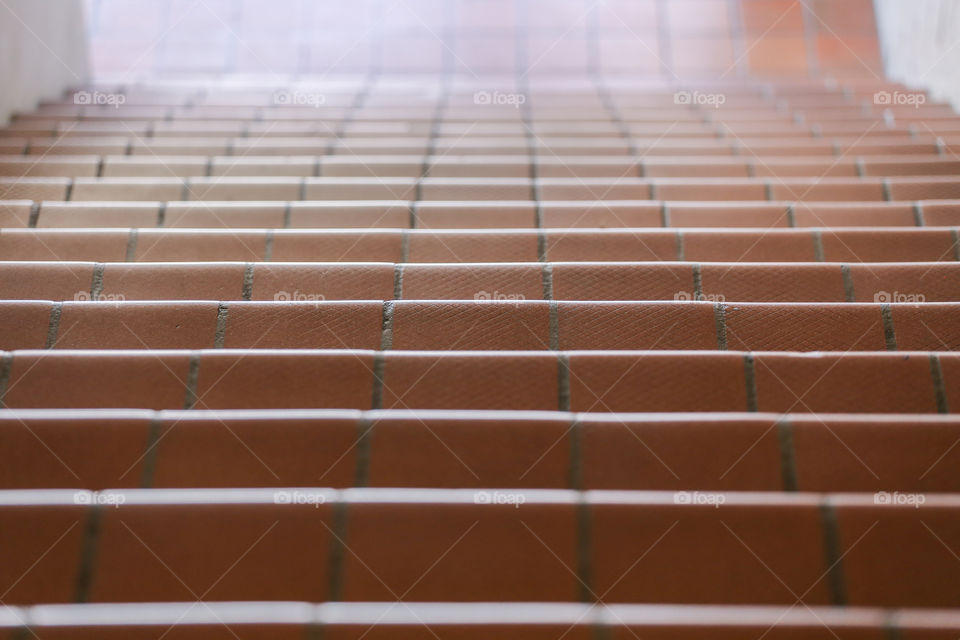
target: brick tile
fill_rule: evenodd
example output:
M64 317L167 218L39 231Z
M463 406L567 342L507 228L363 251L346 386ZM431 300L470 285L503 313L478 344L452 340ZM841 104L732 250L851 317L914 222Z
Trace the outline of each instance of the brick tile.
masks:
M574 353L569 356L570 409L574 411L627 412L691 411L744 411L747 406L747 395L744 378L744 361L740 354L673 353L651 352L634 353Z
M112 263L105 266L103 272L103 295L106 300L231 300L240 299L243 289L244 265L239 263L186 264L180 263L157 263L123 264Z
M497 487L566 488L570 453L567 435L569 423L561 419L511 417L451 419L390 416L386 414L373 423L370 439L369 485L376 487L417 487L484 488Z
M357 428L355 419L345 414L311 418L246 415L224 416L216 413L196 412L172 415L161 420L156 448L156 459L151 486L161 488L224 487L306 487L311 486L342 487L353 486Z
M451 354L394 352L386 354L382 408L555 410L558 406L557 357L551 354L512 353L496 354L477 352Z
M575 512L573 504L548 504L526 505L519 509L512 504L445 504L439 512L436 505L412 503L359 503L350 505L348 519L349 545L353 552L345 555L343 597L349 601L389 600L396 593L405 593L414 601L509 601L513 600L568 601L576 598L576 579L567 567L575 566ZM390 545L390 541L419 541L416 545ZM472 577L468 582L458 579L466 572Z
M887 354L869 353L792 355L764 353L756 356L755 367L757 404L759 411L844 413L931 413L937 410L929 362L925 354Z
M262 263L257 265L254 271L252 300L295 300L312 301L333 300L381 300L393 298L394 284L394 265L370 263L366 264L356 263L288 263L284 264Z
M33 415L23 412L0 413L0 441L9 457L0 470L0 486L4 489L52 489L68 487L97 490L140 486L149 422L145 416L77 415L65 418ZM61 568L74 566L76 559L72 559Z
M338 353L257 351L232 350L223 352L205 352L201 357L197 382L196 409L332 408L370 409L373 384L373 357L368 351L343 351Z
M539 301L500 301L492 299L485 301L455 302L420 302L398 301L393 312L392 323L392 348L402 350L544 350L550 348L548 302Z
M617 349L628 350L716 349L718 345L713 305L698 303L621 303L597 302L560 302L558 308L559 348L563 350Z
M22 351L14 354L9 380L3 400L6 406L14 408L87 408L120 407L163 409L181 408L184 400L189 356L184 352L137 354L118 352L70 352Z
M128 302L113 304L93 301L81 302L63 302L55 347L62 349L196 349L213 347L217 322L217 304L213 302L158 303L154 302Z

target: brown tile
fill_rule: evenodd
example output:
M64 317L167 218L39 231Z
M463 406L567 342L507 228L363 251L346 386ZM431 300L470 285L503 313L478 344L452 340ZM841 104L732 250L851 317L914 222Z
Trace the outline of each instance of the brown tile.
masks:
M659 300L692 299L693 274L691 265L656 263L611 263L607 264L557 263L552 265L553 294L556 300Z
M400 231L371 230L361 231L317 231L313 232L284 230L279 230L274 234L273 241L272 261L341 262L357 261L370 262L399 262L402 258L402 239Z
M514 301L543 300L542 266L538 264L461 264L426 265L413 264L404 266L402 280L403 298L408 300L445 299L472 300L495 299Z
M693 411L744 411L747 406L743 357L739 354L718 354L698 353L680 354L650 352L623 354L616 353L602 354L572 353L569 358L570 409L574 411L623 412Z
M549 304L544 301L502 301L494 299L464 302L425 302L397 301L392 316L392 349L404 350L544 350L549 348Z
M0 233L0 254L8 261L27 260L50 261L124 261L130 232L124 230L110 231L96 231L74 230L56 233L44 232L31 229L6 229Z
M55 347L62 349L196 349L213 347L217 325L217 304L213 302L126 302L114 304L94 301L78 302L70 301L63 303Z
M23 351L14 353L10 377L3 400L6 406L14 408L101 408L105 407L167 409L181 408L184 402L189 356L184 352L139 354L100 352L76 352Z
M370 464L368 485L376 487L414 487L483 488L497 487L566 488L570 453L567 432L570 424L564 419L535 419L505 416L450 419L393 416L386 414L373 423L370 439Z
M445 262L536 262L538 258L538 233L533 230L512 231L504 229L489 232L475 231L469 232L436 230L432 231L417 229L408 235L409 250L408 261L432 263Z
M634 261L675 260L677 256L677 238L674 232L651 232L641 233L617 230L603 231L558 230L546 232L546 256L549 261Z
M86 505L73 503L73 492L62 492L60 499L54 504L7 505L0 509L0 580L10 587L3 600L8 605L44 603L66 603L75 601L77 573L88 509Z
M31 349L41 349L45 347L48 337L52 303L43 301L31 301L15 302L5 301L0 303L0 350Z
M383 400L383 408L556 410L558 406L557 359L553 354L516 353L502 354L477 352L448 354L391 352L386 355Z
M575 565L575 510L572 504L478 504L361 503L350 505L347 525L352 553L345 555L343 596L346 601L384 600L402 592L414 601L570 601L576 597L576 578L568 568ZM471 576L469 582L459 579L466 574Z
M270 489L270 503L253 504L205 503L183 504L127 503L118 508L103 509L96 561L89 597L92 602L141 601L185 601L203 594L208 600L265 600L283 598L291 600L318 601L327 598L329 547L331 543L332 509L329 504L274 504Z
M378 349L381 343L383 305L379 302L302 301L292 298L281 302L233 302L228 305L224 333L224 347L231 349Z
M936 398L930 372L930 362L925 354L838 353L797 355L763 353L755 358L755 371L757 406L760 411L838 413L931 413L936 411Z
M89 296L94 265L88 262L58 263L11 263L0 263L0 298L7 300L34 300L38 299L61 300L73 300L77 296Z
M707 417L700 419L681 418L671 419L658 417L645 419L615 415L606 416L595 414L581 421L577 427L580 433L582 486L586 490L679 490L750 491L783 489L777 433L771 419L754 419Z
M531 202L462 202L421 202L416 205L416 226L420 229L496 229L531 228L536 225L535 205Z
M841 264L746 264L738 263L702 265L702 290L707 299L715 299L729 303L739 302L846 302Z
M227 416L196 412L171 415L162 420L156 447L156 459L151 486L159 488L228 487L351 487L354 480L357 429L356 420L346 415L308 417L282 417L275 414L269 417L246 414Z
M102 413L47 416L31 415L27 413L10 413L0 417L0 441L8 457L0 472L0 486L4 489L52 489L70 487L95 490L140 486L143 470L143 460L148 440L149 419L144 414L137 417L108 415ZM75 565L73 560L60 569Z
M724 310L727 345L729 349L751 351L882 351L886 349L885 332L880 308L876 305L820 304L734 304L725 305Z
M674 303L559 302L558 310L559 349L565 350L621 349L626 350L718 349L716 323L713 305L704 303Z
M204 262L227 261L263 261L265 252L266 231L249 231L231 230L227 233L216 231L174 231L162 229L139 230L136 239L134 260L140 262Z
M692 500L716 498L717 494L690 492L675 495L673 504L591 504L591 551L594 587L609 602L692 603L729 604L794 604L799 597L807 604L828 604L828 596L823 574L825 567L819 509L808 501L797 503L755 503L693 504ZM786 545L792 553L782 553Z
M252 300L299 301L345 300L377 300L392 299L394 290L394 268L392 264L372 263L367 264L355 263L261 263L255 266L252 293Z
M242 297L244 277L244 265L236 263L189 264L167 263L124 264L112 263L106 265L103 272L103 296L108 300L236 300Z

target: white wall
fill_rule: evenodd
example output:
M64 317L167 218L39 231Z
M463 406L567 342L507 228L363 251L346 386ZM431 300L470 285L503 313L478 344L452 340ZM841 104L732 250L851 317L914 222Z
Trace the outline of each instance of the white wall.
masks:
M936 100L950 101L955 108L960 108L960 3L956 0L875 0L877 18L886 71L889 77L912 87L928 89Z
M66 88L85 84L88 76L86 31L83 0L3 0L0 4L0 124L4 123L12 112L32 109L40 99L58 97Z

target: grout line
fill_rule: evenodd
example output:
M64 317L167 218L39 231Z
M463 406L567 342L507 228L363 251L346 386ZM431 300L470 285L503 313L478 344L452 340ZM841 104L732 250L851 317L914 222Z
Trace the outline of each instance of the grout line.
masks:
M97 504L92 504L87 507L86 522L83 533L79 564L76 576L76 589L75 602L79 604L88 602L95 569L101 522L102 506Z
M272 261L273 248L274 242L274 236L275 234L274 229L267 229L265 233L264 256L263 262L268 262Z
M856 177L861 178L866 177L866 172L865 165L863 157L859 156L855 158Z
M824 495L820 508L821 522L823 533L823 543L825 555L827 578L832 604L836 606L844 606L847 602L845 587L845 579L841 549L835 509L831 503L829 496Z
M569 431L570 446L569 451L568 488L577 491L582 491L583 482L582 479L582 435L583 425L575 415L571 420Z
M579 597L580 602L590 603L595 600L594 592L591 586L592 582L591 567L591 518L589 502L584 494L580 494L576 507L577 523L577 570Z
M846 302L855 302L856 298L852 276L851 268L849 264L845 263L841 265L841 272Z
M884 640L902 640L903 637L900 629L897 623L898 613L895 611L888 611L884 625Z
M226 326L228 315L228 303L224 301L219 303L217 312L214 347L216 349L220 349L224 348Z
M766 180L764 183L764 189L765 197L766 201L774 201L773 194L773 187L770 181Z
M372 375L372 384L371 409L375 410L382 409L386 360L385 353L381 351L377 351L374 356Z
M678 261L685 261L685 247L684 236L682 231L679 230L675 232L675 240L676 256Z
M189 410L194 408L197 401L197 387L199 374L200 360L200 354L197 350L190 354L185 390L184 409Z
M307 200L307 178L300 178L298 190L298 201L302 202Z
M339 498L333 506L333 529L330 543L328 596L327 601L338 602L341 598L343 578L344 551L346 544L348 517L348 502Z
M91 300L98 301L102 298L103 292L103 284L105 268L104 264L99 262L94 265L91 284L90 295Z
M950 413L949 409L940 359L938 354L934 353L929 353L929 359L930 369L934 390L936 402L937 412L943 414Z
M549 301L554 299L552 263L544 263L542 266L541 271L543 294L543 299Z
M138 239L138 228L131 228L128 235L127 245L125 255L125 262L134 262L136 254Z
M718 346L718 350L728 350L726 323L726 305L721 302L715 302L714 307L715 326Z
M559 311L558 302L554 300L549 300L549 318L548 322L549 329L548 348L555 351L559 349Z
M670 217L670 211L669 206L665 200L661 204L661 209L660 213L661 221L661 226L664 228L668 228L671 226Z
M381 336L380 351L386 351L392 349L393 339L393 321L396 303L392 300L383 301L382 316Z
M367 417L363 417L358 420L357 426L356 453L356 460L354 484L355 487L367 487L369 482L371 447L371 440L373 433L373 421Z
M400 263L404 264L409 262L409 258L411 238L409 229L400 229L401 239L401 250Z
M956 261L960 261L960 229L955 227L951 229L951 234L953 242L954 258Z
M292 215L292 202L286 201L283 216L282 227L285 229L289 229L290 227Z
M916 226L921 227L925 226L924 215L922 204L919 200L913 203L913 213Z
M560 353L558 357L558 410L566 412L570 411L570 369L569 358L565 353Z
M45 347L47 349L51 349L55 346L58 336L62 312L62 302L55 302L51 308L49 319L48 330Z
M156 227L164 227L167 209L167 203L162 201L159 205L157 215L157 220Z
M5 352L0 359L0 408L6 407L5 398L10 377L14 358L14 354L11 352Z
M784 416L777 420L776 425L777 435L780 452L780 459L783 492L798 492L798 483L795 452L793 440L793 426L788 417Z
M815 229L811 231L812 240L814 247L815 262L824 262L824 250L822 234L821 230Z
M396 264L394 267L394 278L393 295L395 300L402 300L403 282L403 278L404 264Z
M788 203L786 207L786 214L788 223L788 227L792 228L796 228L795 209L794 203Z
M244 301L250 301L252 298L252 294L253 288L255 263L249 262L245 264L242 289L241 296Z
M888 178L884 177L882 181L883 200L887 202L892 201L891 190Z
M31 203L30 210L28 218L28 228L36 228L38 223L39 216L41 211L42 203L39 201L35 201Z
M75 179L71 178L68 183L65 190L64 201L66 202L70 202L72 198L74 189Z
M892 313L892 308L890 304L886 303L881 304L881 311L886 347L888 351L897 351L897 344Z
M150 421L147 437L146 447L143 458L143 464L141 478L141 488L146 489L152 488L154 479L156 463L161 434L161 428L162 422L161 418L156 415Z
M414 200L410 202L409 207L409 220L408 224L410 229L416 229L418 226L418 219L419 197L416 195Z
M744 376L746 392L747 408L748 412L758 412L758 404L754 355L750 352L743 355L744 367Z
M185 202L190 201L191 190L192 186L191 184L192 180L189 178L181 178L182 182L180 198L180 202ZM208 191L203 194L205 199Z
M693 292L693 299L698 301L703 299L701 265L695 262L692 266Z

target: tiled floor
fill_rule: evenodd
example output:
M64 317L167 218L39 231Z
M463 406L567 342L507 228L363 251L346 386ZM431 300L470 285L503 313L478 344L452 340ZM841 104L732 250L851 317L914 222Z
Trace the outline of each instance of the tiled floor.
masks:
M956 639L960 625L960 310L960 116L882 79L869 2L705 0L379 2L90 0L98 84L20 115L0 135L0 596L0 639L389 638L669 639L718 638Z

